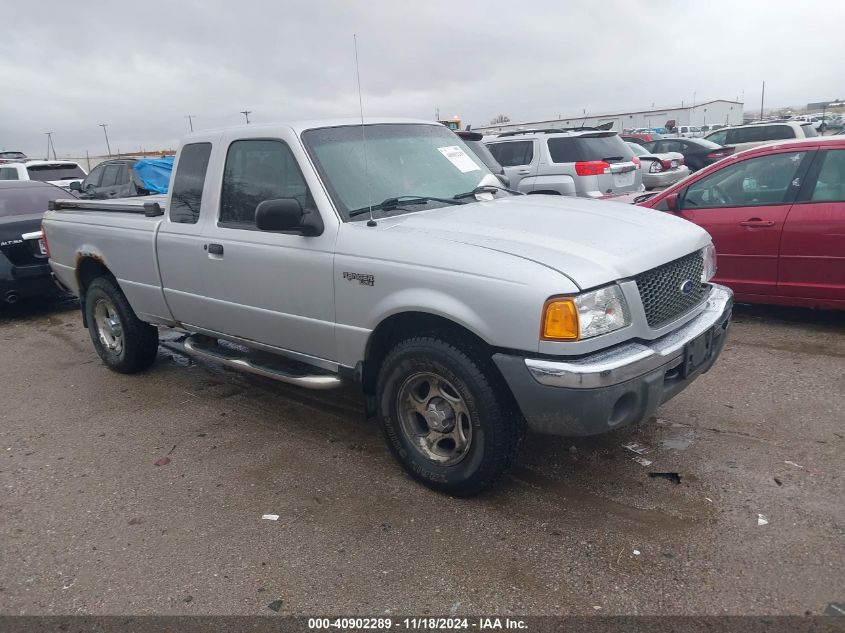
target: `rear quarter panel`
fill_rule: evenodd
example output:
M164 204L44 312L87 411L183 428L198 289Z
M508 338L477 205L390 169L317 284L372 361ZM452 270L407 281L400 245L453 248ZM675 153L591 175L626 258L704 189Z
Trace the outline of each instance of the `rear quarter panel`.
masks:
M161 220L140 215L111 212L94 212L50 211L45 214L43 226L49 243L52 269L61 282L78 295L80 291L78 273L79 264L87 256L98 261L108 268L115 277L133 309L141 319L168 322L171 318L163 297L155 251L155 234Z

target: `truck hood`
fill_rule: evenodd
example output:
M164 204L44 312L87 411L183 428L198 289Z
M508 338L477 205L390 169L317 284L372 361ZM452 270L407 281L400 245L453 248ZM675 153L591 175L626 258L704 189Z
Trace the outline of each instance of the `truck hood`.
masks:
M445 207L379 220L381 229L401 233L423 233L433 238L494 250L532 261L562 273L583 290L632 276L678 258L705 246L711 241L704 229L671 214L635 206L585 199L543 195L539 196L517 196L470 204Z

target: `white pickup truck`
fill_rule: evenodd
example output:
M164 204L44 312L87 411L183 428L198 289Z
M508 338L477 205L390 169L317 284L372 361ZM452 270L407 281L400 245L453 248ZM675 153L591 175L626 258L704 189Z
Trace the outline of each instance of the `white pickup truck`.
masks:
M106 201L58 200L44 216L43 228L56 281L81 297L83 321L102 360L116 372L138 372L154 364L160 326L186 331L186 351L234 367L312 389L329 389L351 380L360 385L370 412L379 416L390 450L412 476L435 489L461 496L479 493L514 462L526 426L539 432L569 436L595 434L641 422L713 364L724 344L732 307L731 290L708 282L715 272L715 254L707 232L671 214L608 202L543 195L511 195L450 129L427 121L385 119L242 127L193 133L180 144L168 196Z

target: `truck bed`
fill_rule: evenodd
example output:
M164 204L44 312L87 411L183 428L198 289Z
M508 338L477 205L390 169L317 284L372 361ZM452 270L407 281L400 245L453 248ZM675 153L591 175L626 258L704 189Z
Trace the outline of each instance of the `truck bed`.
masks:
M83 261L90 266L103 265L113 274L140 318L156 322L169 322L171 317L162 293L160 273L156 256L156 240L163 218L166 196L151 196L106 200L61 199L52 202L44 217L43 226L49 244L51 265L59 281L78 296Z

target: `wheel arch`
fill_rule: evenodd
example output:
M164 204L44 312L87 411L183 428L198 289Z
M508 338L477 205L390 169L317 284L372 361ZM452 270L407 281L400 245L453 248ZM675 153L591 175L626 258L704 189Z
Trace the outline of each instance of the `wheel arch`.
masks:
M93 254L83 254L78 257L76 269L77 286L79 290L79 295L81 306L83 326L87 328L88 324L85 309L85 297L87 289L94 280L100 277L108 277L112 279L116 279L114 275L99 255Z
M413 336L437 335L452 341L459 341L486 353L492 353L492 348L483 338L466 326L454 320L435 313L418 310L408 310L395 313L386 317L377 325L368 338L365 350L363 367L360 377L364 392L369 395L374 393L379 370L384 359L392 347L400 341Z

